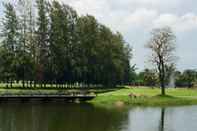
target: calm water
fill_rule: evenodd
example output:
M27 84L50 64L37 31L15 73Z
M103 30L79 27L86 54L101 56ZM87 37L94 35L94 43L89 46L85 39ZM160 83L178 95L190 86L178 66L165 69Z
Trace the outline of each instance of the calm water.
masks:
M178 107L162 108L132 108L128 110L124 109L110 109L97 108L93 106L85 104L70 104L52 103L48 104L44 103L36 104L12 104L0 104L0 131L197 131L197 106Z

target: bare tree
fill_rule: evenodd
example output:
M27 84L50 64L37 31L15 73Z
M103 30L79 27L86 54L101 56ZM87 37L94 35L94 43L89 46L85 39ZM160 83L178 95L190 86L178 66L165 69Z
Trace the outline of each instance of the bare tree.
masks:
M156 67L158 71L160 85L161 87L161 94L164 95L165 95L165 85L166 71L166 67L167 67L172 64L175 63L175 58L174 52L176 48L175 41L176 41L176 37L172 31L170 27L165 27L161 28L157 28L152 30L151 34L151 38L147 45L145 46L151 50L151 55L150 60Z

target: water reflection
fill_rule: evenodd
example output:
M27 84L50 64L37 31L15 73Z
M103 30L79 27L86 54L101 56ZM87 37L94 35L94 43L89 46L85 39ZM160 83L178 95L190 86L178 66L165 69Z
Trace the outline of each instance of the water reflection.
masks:
M159 131L164 131L164 127L165 117L165 108L161 108L161 118L159 128L160 126Z
M128 121L122 130L123 131L193 131L197 130L197 106L187 106L183 107L179 107L159 108L135 108L130 110L128 114Z
M4 104L0 105L0 131L120 131L122 123L127 120L127 113L114 110L108 110L100 108L96 108L93 106L85 104L63 104L57 103L59 104L55 104L49 103L51 104L42 103L44 104Z
M195 131L197 128L197 106L180 107L160 108L142 108L138 107L127 110L122 110L108 109L98 108L88 104L69 104L57 103L23 104L18 103L14 104L0 104L0 131Z

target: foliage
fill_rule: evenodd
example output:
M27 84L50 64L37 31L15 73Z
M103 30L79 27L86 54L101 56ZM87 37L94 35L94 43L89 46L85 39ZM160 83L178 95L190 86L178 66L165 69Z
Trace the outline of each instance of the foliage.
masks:
M13 79L17 79L16 69L17 65L17 54L18 54L17 50L17 46L19 38L18 28L19 26L15 10L13 6L9 3L5 3L4 5L6 10L5 11L5 16L3 20L3 26L1 34L2 43L0 48L1 52L0 51L1 68L0 66L1 79L4 80L6 79L7 81L11 78Z
M135 80L134 85L139 86L146 86L153 87L157 85L158 85L158 77L156 71L152 69L144 69L144 70L140 72L135 74Z
M30 85L38 83L42 86L48 84L56 83L58 87L66 83L71 84L77 83L86 86L94 85L101 86L114 86L129 83L131 70L130 63L132 49L126 43L120 33L113 32L107 27L101 24L92 16L88 15L79 17L76 11L71 7L56 1L36 0L36 3L29 0L19 0L16 9L11 3L5 4L5 18L1 37L4 41L2 43L0 58L2 63L0 69L3 73L1 75L1 80L6 78L12 80L23 81L23 87L25 86L25 82L30 81ZM6 59L3 58L7 55Z
M185 70L182 72L176 72L176 86L181 87L186 87L186 85L189 89L190 88L194 86L197 79L197 74L196 76L197 72L195 70L187 69L189 70Z

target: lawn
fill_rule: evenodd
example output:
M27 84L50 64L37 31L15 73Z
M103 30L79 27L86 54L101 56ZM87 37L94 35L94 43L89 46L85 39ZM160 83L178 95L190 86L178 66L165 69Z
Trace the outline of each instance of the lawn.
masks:
M91 94L97 94L97 97L90 101L88 102L97 106L101 106L110 107L121 103L121 105L138 106L167 106L188 105L196 105L197 103L197 89L177 88L176 89L172 88L166 89L166 96L160 96L160 89L158 88L137 87L136 87L127 87L123 88L106 88L100 89L84 89L87 91ZM0 89L0 95L10 94L23 95L48 94L46 95L61 94L68 94L75 92L80 92L84 90L78 89ZM131 93L137 96L135 97L130 97L129 94L131 94Z
M186 105L190 105L197 104L197 89L189 89L183 88L171 89L173 88L166 89L166 96L160 96L160 89L158 88L150 89L152 88L136 88L132 87L134 88L130 88L118 89L118 90L106 93L102 93L97 96L96 98L89 102L96 105L103 106L111 106L116 105L117 102L121 102L125 104L126 105L137 106L135 105L146 106L169 106ZM134 94L138 97L130 97L129 95L130 93Z

